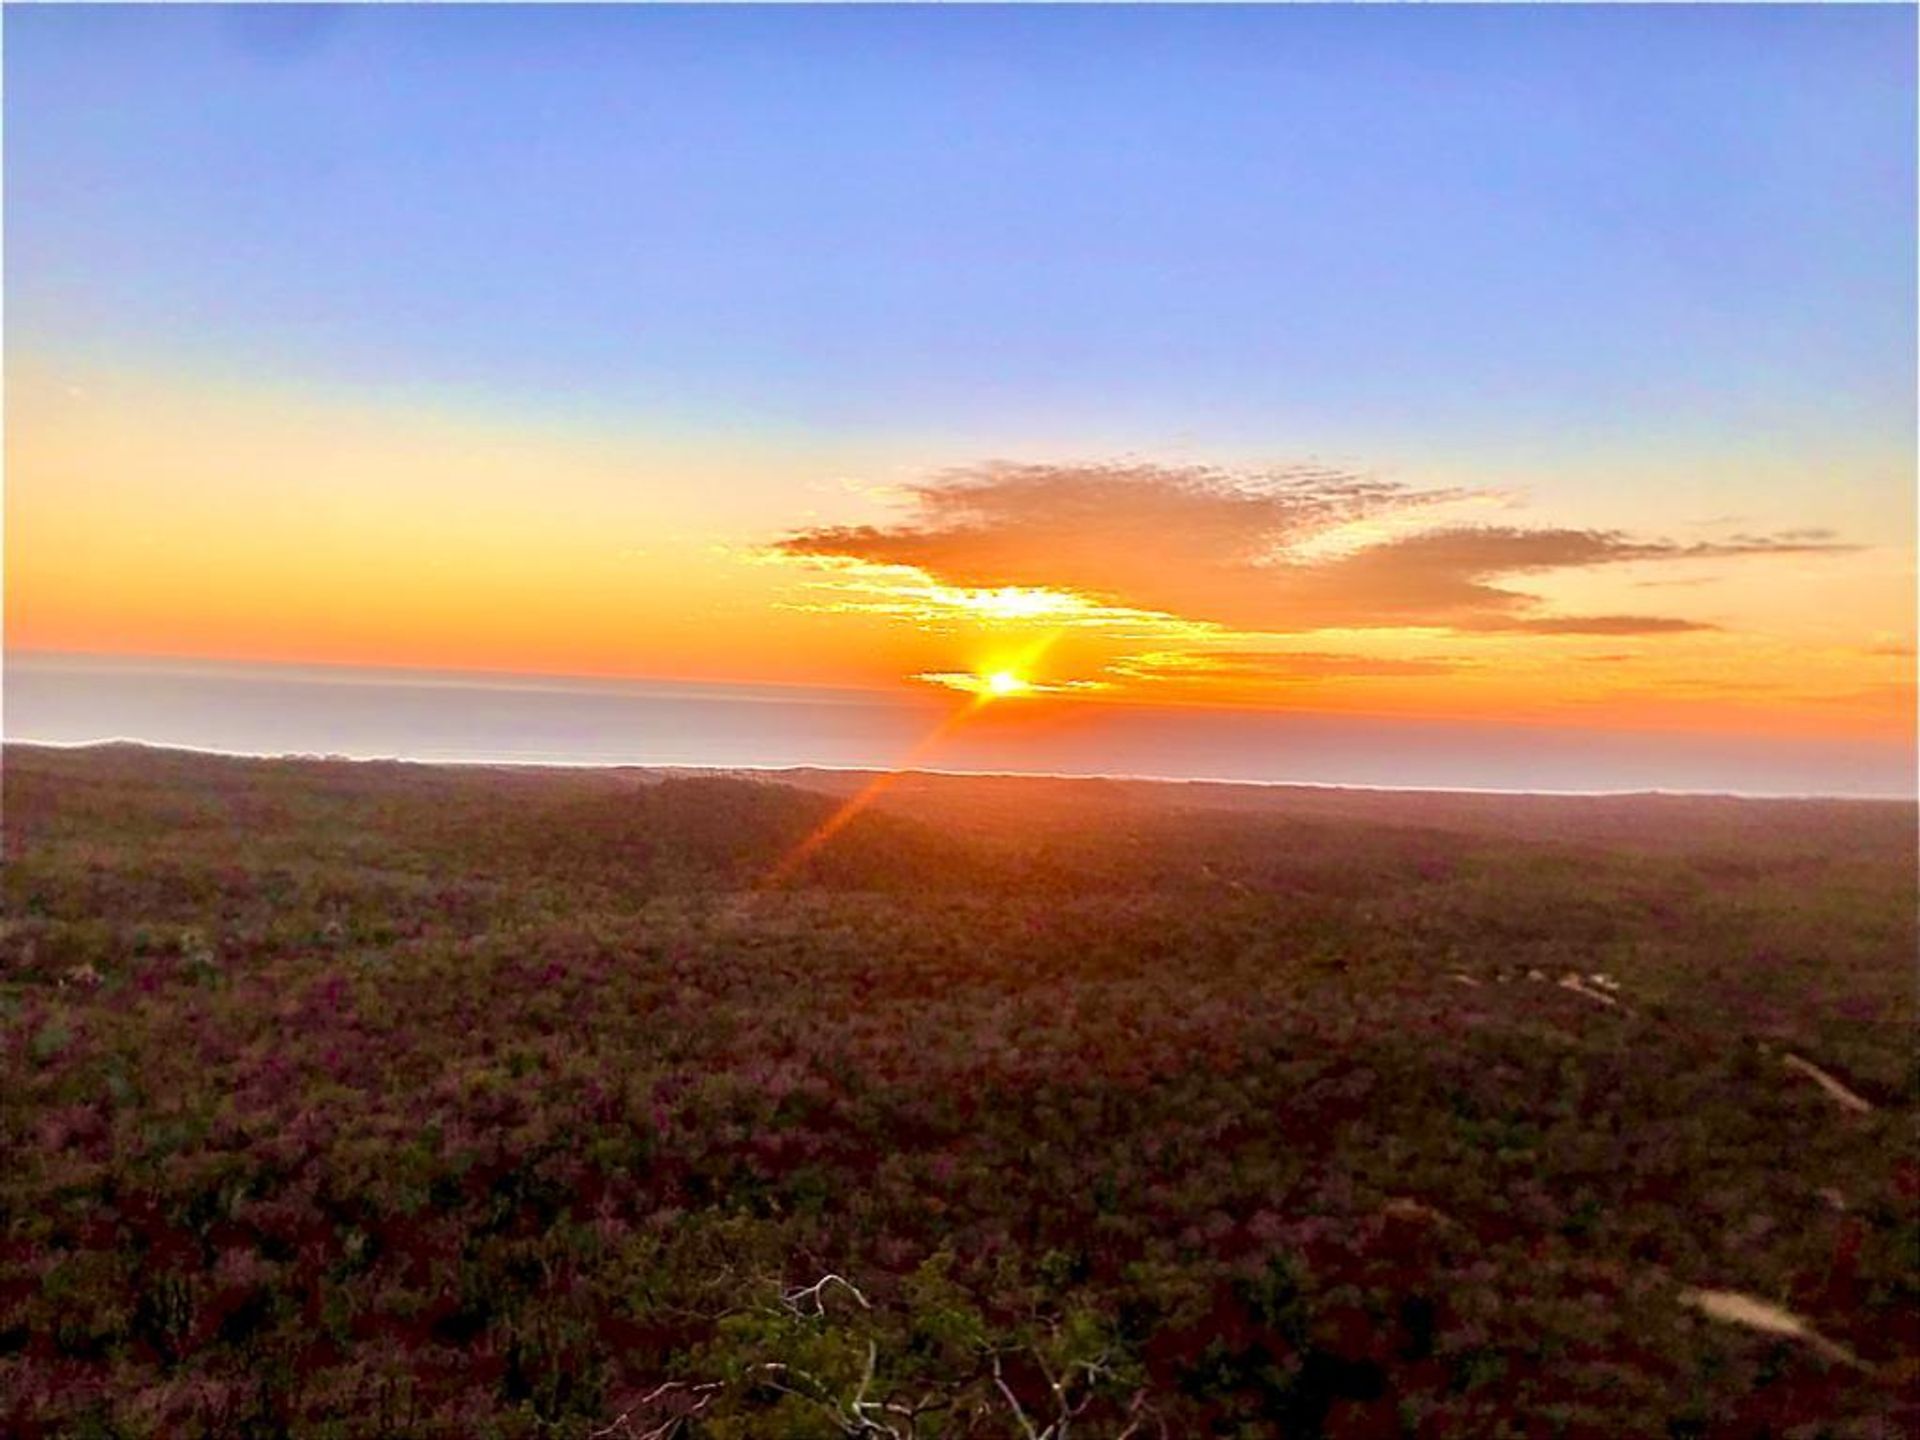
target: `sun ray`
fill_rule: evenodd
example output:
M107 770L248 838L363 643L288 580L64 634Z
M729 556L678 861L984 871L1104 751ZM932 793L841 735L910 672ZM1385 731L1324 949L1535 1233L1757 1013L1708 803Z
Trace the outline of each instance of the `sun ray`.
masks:
M992 701L992 695L982 692L948 715L902 757L894 768L879 774L848 799L781 859L764 877L760 888L773 888L783 883L808 859L912 769L915 764L963 721Z
M901 758L893 768L881 773L844 802L779 861L762 880L761 888L775 888L793 875L800 866L885 793L951 733L997 699L1026 694L1042 688L1026 678L1063 632L1056 628L1036 638L1009 661L977 675L968 702L951 712Z

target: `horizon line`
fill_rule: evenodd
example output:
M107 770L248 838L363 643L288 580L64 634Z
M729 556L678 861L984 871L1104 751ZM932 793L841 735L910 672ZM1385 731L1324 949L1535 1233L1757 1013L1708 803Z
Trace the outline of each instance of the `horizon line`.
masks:
M590 688L746 692L776 692L795 703L871 703L898 708L935 710L943 699L935 687L769 679L707 678L638 673L465 669L413 664L51 649L0 646L0 692L7 668L17 662L74 661L123 670L149 665L203 676L220 669L276 671L291 683L329 683L332 676L305 676L288 672L317 671L359 678L357 683L430 688L469 688L532 693ZM1750 729L1714 730L1683 724L1607 724L1579 714L1498 714L1420 710L1401 711L1197 702L1163 697L1103 697L1093 693L1049 694L1019 699L1024 706L1044 702L1087 704L1135 712L1273 717L1356 722L1392 727L1423 726L1655 736L1717 735L1747 739L1796 741L1831 737ZM1850 737L1881 745L1902 738L1910 752L1920 754L1920 718L1903 736L1877 730ZM1643 793L1608 791L1497 791L1488 793ZM820 699L804 702L800 697L808 692ZM1223 781L1227 783L1295 783Z
M0 734L0 754L10 747L76 751L117 747L229 759L365 765L413 765L431 768L631 771L725 777L756 778L812 772L846 775L926 776L953 779L1044 780L1360 792L1379 794L1442 795L1555 799L1608 799L1631 798L1710 799L1754 802L1891 804L1920 807L1920 790L1898 793L1775 792L1647 787L1596 790L1404 785L1302 780L1263 780L1087 771L1079 772L987 770L812 764L766 764L698 765L597 761L429 758L403 755L352 755L341 752L291 751L247 751L154 742L131 737L112 737L80 741L12 740Z

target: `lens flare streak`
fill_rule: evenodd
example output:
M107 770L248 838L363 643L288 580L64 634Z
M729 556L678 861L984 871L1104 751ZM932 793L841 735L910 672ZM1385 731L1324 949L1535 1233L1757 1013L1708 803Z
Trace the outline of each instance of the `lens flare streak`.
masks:
M1015 657L972 675L968 690L973 697L967 703L949 714L907 753L892 770L881 773L842 804L780 860L762 880L762 888L775 888L790 878L807 859L823 847L907 773L950 734L996 700L1045 691L1050 688L1028 679L1042 657L1064 633L1057 629L1036 638Z

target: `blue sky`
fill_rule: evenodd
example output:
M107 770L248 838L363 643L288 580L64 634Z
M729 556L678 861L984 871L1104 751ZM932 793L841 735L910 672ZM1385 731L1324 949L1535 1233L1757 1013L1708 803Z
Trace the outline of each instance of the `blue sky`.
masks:
M1544 458L1569 445L1605 456L1786 446L1797 454L1908 453L1912 434L1914 283L1913 11L1909 7L721 9L395 6L325 11L27 7L6 14L8 314L15 351L443 401L471 408L718 429L929 436L984 454L1041 446Z

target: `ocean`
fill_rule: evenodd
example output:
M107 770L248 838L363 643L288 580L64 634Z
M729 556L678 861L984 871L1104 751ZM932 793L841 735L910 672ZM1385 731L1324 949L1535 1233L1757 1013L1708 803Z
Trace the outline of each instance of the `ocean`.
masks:
M1913 796L1914 747L1903 743L1474 723L1313 713L1139 706L1081 699L998 701L924 745L965 698L853 689L524 676L38 654L8 655L0 711L8 741L71 744L119 740L254 755L306 754L448 762L774 769L804 766L887 770L906 763L932 770L1278 782L1406 788L1573 792L1662 790L1770 795Z

